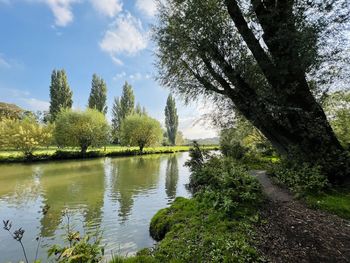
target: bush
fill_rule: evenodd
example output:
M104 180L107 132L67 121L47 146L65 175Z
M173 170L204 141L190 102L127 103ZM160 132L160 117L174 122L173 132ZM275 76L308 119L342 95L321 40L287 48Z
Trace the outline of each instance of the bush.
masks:
M280 182L288 187L295 193L299 195L310 193L317 193L322 191L328 186L328 182L327 177L322 174L320 166L312 166L306 163L300 164L300 165L285 161L282 162L273 166L272 171L272 176L276 178Z
M0 121L0 148L12 148L20 150L24 154L25 158L30 159L33 157L33 152L39 148L43 146L47 146L51 143L52 139L52 125L42 125L37 122L33 117L26 117L23 119L4 119Z
M120 137L121 135L121 141L123 145L130 146L139 146L141 153L145 147L159 144L162 140L162 131L160 123L156 120L146 115L135 114L127 117L123 122L121 126Z
M74 147L80 147L82 155L85 155L87 150L90 146L98 147L107 144L109 137L109 126L105 117L102 113L96 110L88 109L83 112L67 110L64 110L59 113L56 118L55 137L58 146L63 147L69 146Z
M221 209L227 213L231 214L240 207L244 207L248 205L257 205L261 199L261 187L257 180L251 176L245 168L228 158L211 157L203 166L192 173L190 180L190 186L197 195L206 203L218 209Z

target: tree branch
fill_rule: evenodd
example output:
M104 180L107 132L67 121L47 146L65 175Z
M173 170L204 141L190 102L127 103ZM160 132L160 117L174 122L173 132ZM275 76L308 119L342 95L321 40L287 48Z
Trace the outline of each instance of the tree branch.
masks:
M241 36L242 36L248 47L251 51L259 66L266 77L268 81L274 88L278 88L279 86L278 78L275 75L276 70L275 66L271 60L262 47L250 28L249 28L240 8L238 5L236 0L225 0L226 6L227 6L228 12L236 27Z
M185 66L187 70L189 70L192 75L204 86L209 90L223 95L227 95L225 91L226 90L221 90L217 88L206 79L191 69L191 68L186 62L182 60L183 65Z

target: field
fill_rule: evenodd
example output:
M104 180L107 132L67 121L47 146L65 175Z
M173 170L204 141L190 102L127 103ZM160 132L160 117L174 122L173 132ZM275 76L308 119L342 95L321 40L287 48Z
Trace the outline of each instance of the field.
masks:
M79 148L59 148L52 146L50 147L40 148L34 152L33 156L29 161L25 158L22 152L15 150L4 150L0 151L0 162L12 162L35 161L55 160L66 159L75 159L82 158ZM111 156L129 156L141 154L138 147L127 147L112 145L108 146L99 148L90 148L84 157L89 158ZM144 149L142 154L155 154L168 153L185 152L190 150L191 146L161 146L159 147L148 147ZM217 150L220 148L217 146L201 146L205 150Z

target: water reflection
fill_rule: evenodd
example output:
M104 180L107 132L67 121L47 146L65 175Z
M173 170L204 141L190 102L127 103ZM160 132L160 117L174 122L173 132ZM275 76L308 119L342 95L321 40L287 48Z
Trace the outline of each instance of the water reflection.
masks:
M30 257L36 246L35 238L40 234L44 239L40 257L45 261L46 249L49 244L60 242L63 227L64 223L62 213L66 208L70 210L74 218L79 219L79 230L86 230L83 226L92 221L91 228L101 228L103 232L103 241L107 248L106 251L114 251L114 253L130 254L143 247L151 246L153 242L148 233L149 222L154 213L165 206L178 195L186 196L190 195L184 186L188 181L189 169L182 167L188 156L187 152L174 155L154 155L139 157L111 158L44 163L28 165L19 164L13 165L0 165L0 219L10 219L18 226L22 226L26 231L25 237ZM18 262L21 258L15 245L9 247L7 244L13 244L11 238L3 235L0 230L0 262ZM50 206L48 213L44 215L40 211L43 206Z
M41 220L41 236L46 237L53 236L62 220L62 213L66 208L73 209L79 209L84 217L84 223L88 223L92 220L101 220L101 211L103 206L104 188L104 176L101 176L101 172L104 168L104 160L90 160L88 161L81 161L77 163L72 163L56 164L56 167L45 167L44 172L45 174L49 174L51 176L46 176L41 179L41 184L43 188L44 204L49 206L50 208L48 212Z
M179 174L177 155L173 155L168 158L167 163L166 174L166 178L165 187L166 193L169 199L172 200L175 198L176 194L177 185Z
M118 216L120 217L120 221L125 222L128 218L134 202L134 196L151 190L155 188L157 184L159 176L160 160L160 156L144 156L146 157L116 159L111 163L114 167L114 174L112 186L112 198L118 200L119 206Z

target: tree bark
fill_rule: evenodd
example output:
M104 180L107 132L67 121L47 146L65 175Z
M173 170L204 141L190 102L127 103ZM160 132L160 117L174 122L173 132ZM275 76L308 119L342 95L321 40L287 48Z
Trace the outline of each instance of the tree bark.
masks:
M81 153L82 157L85 157L86 155L86 151L87 153L88 146L84 145L83 145L81 147Z

